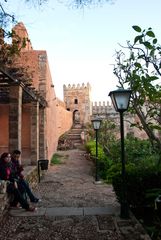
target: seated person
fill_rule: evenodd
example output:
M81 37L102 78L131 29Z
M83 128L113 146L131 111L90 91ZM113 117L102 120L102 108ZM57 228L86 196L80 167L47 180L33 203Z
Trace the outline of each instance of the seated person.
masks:
M11 202L11 206L17 206L18 203L20 203L21 207L25 209L27 210L25 211L35 211L35 207L31 207L28 203L26 199L25 199L21 190L23 189L19 188L19 184L17 180L12 173L11 160L11 156L9 153L5 152L1 155L0 160L0 179L2 180L6 180L7 182L7 193L11 193L14 195L14 199L12 203Z
M12 161L12 171L14 174L16 176L14 177L19 179L19 182L21 185L25 190L31 202L36 203L40 202L41 200L39 198L35 197L30 188L28 183L24 178L23 173L22 175L23 169L23 168L21 164L20 163L20 159L21 151L17 150L14 150L12 154L11 163Z

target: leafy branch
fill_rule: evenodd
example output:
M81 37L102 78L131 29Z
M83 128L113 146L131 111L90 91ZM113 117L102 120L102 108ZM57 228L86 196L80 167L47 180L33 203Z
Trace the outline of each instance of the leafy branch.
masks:
M130 107L129 109L131 113L136 114L139 120L140 121L131 125L136 126L140 129L144 129L152 144L157 144L159 150L161 147L161 129L160 125L161 121L161 88L160 84L161 68L161 48L155 35L151 27L146 30L142 30L139 26L133 26L133 28L138 34L134 39L132 44L129 40L125 46L120 45L122 49L115 52L115 64L113 69L113 73L117 76L119 87L132 89L132 95Z

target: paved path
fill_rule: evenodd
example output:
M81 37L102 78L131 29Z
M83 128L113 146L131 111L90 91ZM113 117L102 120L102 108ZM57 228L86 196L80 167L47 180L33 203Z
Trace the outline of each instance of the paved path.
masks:
M96 185L94 179L93 175L94 175L93 163L85 158L85 154L83 151L77 150L71 150L63 152L59 152L66 157L62 159L62 164L56 166L50 167L48 172L44 179L40 182L39 187L39 192L43 200L43 207L89 207L105 207L109 204L114 206L118 205L113 191L111 185L104 184L102 185Z
M85 153L80 150L72 150L64 152L58 152L65 157L62 158L62 164L50 167L50 168L41 181L36 191L38 196L42 198L42 202L38 204L38 211L34 213L28 213L23 210L16 210L12 209L10 212L10 216L6 218L5 222L0 224L1 229L0 234L0 239L7 240L73 240L138 240L149 239L144 230L132 215L129 220L122 220L119 216L119 205L116 200L116 198L111 185L104 184L98 185L94 183L93 173L93 163L85 158Z

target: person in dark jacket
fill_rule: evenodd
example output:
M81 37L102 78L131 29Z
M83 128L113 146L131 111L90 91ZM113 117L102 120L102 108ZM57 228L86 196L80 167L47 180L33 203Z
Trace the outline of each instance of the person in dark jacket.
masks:
M11 155L9 153L5 152L1 155L0 160L0 179L3 180L7 181L7 191L10 195L11 192L14 196L14 199L12 203L12 206L16 206L17 203L20 203L21 206L28 211L35 211L35 207L31 207L28 203L26 199L24 198L22 193L20 189L19 188L19 184L17 179L12 171Z
M31 202L36 203L40 202L41 200L39 198L35 197L30 188L29 184L25 179L23 174L23 170L24 170L20 162L20 159L21 151L17 150L14 150L12 154L11 163L12 161L12 171L14 172L15 176L15 177L19 179L19 185L20 183L21 187L23 187L27 194Z

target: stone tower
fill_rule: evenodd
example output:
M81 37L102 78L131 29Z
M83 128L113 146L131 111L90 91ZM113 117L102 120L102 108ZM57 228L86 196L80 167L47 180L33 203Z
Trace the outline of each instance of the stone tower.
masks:
M16 39L13 35L12 41L13 43L13 40L17 40L15 41L19 40L19 47L23 46L22 45L23 40L25 40L25 45L22 49L21 47L21 52L28 50L29 52L29 50L33 50L33 48L31 42L29 38L28 32L27 32L26 28L22 22L18 22L20 23L17 23L13 29L13 30L18 38L16 36Z
M67 110L72 112L73 114L73 122L74 124L79 123L83 125L90 121L90 117L92 114L92 104L90 94L91 96L91 87L89 83L87 83L87 87L84 83L81 86L78 83L76 87L73 83L72 87L70 84L68 86L64 85L63 88L64 96L64 100L66 107Z

